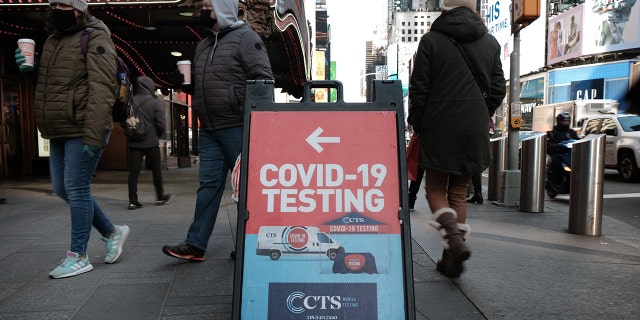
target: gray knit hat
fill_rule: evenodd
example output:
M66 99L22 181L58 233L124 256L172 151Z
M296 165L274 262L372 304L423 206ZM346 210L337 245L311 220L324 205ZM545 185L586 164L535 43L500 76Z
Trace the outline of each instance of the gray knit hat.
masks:
M60 3L66 5L72 6L75 9L83 12L87 10L87 4L86 0L50 0L48 1L51 5L51 3Z
M477 3L476 0L441 0L441 4L440 6L441 10L446 11L452 10L453 9L457 7L466 7L474 11L477 11L476 7Z

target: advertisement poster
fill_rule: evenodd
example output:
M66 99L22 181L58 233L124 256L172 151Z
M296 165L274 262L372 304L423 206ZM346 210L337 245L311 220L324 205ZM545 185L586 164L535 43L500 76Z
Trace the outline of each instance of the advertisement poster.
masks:
M313 111L299 112L282 111L278 112L251 112L246 205L249 216L246 225L241 307L242 319L369 319L405 319L405 309L401 226L398 217L400 198L396 113L383 111Z
M583 20L583 4L566 11L561 14L549 19L548 26L548 41L547 64L549 65L569 59L581 56L584 39Z
M604 53L608 52L640 47L640 4L635 0L586 0L584 4L584 37L585 41L583 49L584 54Z
M487 26L489 34L493 35L500 44L502 49L501 61L504 73L506 78L509 78L510 72L510 55L513 50L513 38L511 30L511 16L510 9L511 1L488 0L486 9L482 8L482 13L484 16Z

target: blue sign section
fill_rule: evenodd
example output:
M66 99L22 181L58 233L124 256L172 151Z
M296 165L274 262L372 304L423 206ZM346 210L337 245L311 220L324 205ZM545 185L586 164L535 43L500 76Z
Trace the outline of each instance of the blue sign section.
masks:
M374 320L378 319L376 289L376 283L269 283L268 308L268 319L276 320L287 319L298 320L321 319L333 319L337 320L352 319L363 319Z
M602 99L603 99L604 89L604 78L600 78L598 79L594 79L578 81L571 81L571 94L574 100Z
M335 285L360 283L375 284L365 297L372 298L376 306L371 309L376 310L378 319L390 320L405 319L405 309L403 283L398 280L398 275L402 274L402 251L394 249L401 247L401 239L399 234L345 233L332 234L331 237L344 248L344 252L338 254L334 260L323 253L300 254L291 252L284 252L274 260L273 256L260 255L257 251L257 243L261 241L258 235L246 235L247 249L244 253L243 293L241 305L242 319L260 320L273 319L299 319L297 318L268 318L268 310L275 300L269 298L272 284L279 283L314 283L314 287L326 285L333 289ZM376 317L351 317L347 319L370 320Z

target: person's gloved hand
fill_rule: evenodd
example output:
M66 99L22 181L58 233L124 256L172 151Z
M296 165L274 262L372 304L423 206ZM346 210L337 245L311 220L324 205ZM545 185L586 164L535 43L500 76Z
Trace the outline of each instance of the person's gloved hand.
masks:
M25 55L21 52L21 49L17 48L15 52L15 57L17 65L18 65L21 72L29 72L31 71L35 68L32 66L23 65L23 64L26 60L26 59Z
M180 89L186 93L189 94L193 94L193 84L183 84L184 80L184 75L180 72L178 68L177 67L169 77L172 87Z
M178 68L176 68L169 76L169 81L173 87L178 88L180 88L181 87L183 82L184 82L184 75L180 72Z
M87 145L85 144L83 149L83 153L84 153L89 157L94 157L95 155L95 150L96 152L99 148L93 146Z

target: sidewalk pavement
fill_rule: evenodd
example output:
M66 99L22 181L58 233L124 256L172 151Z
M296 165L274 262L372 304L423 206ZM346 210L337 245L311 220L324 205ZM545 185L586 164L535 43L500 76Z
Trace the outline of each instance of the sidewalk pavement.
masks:
M95 269L89 273L65 279L51 280L47 276L68 250L70 229L68 207L57 197L52 195L48 178L2 182L0 193L8 202L0 206L0 319L231 319L234 263L228 256L234 247L237 211L227 188L204 263L185 262L163 255L161 245L182 242L192 218L198 181L196 167L163 171L166 191L176 196L166 205L156 207L150 171L142 171L138 193L145 208L127 211L127 171L98 171L93 186L94 196L114 223L130 225L131 232L120 261L111 265L103 263L106 249L97 232L93 230L88 252ZM568 234L568 200L546 200L544 213L520 213L517 207L501 207L487 201L482 205L469 205L468 223L472 228L468 243L473 253L462 276L454 281L442 276L434 268L441 254L441 243L437 231L427 225L431 215L422 193L411 216L415 307L418 319L636 319L640 316L640 229L604 215L601 237Z

